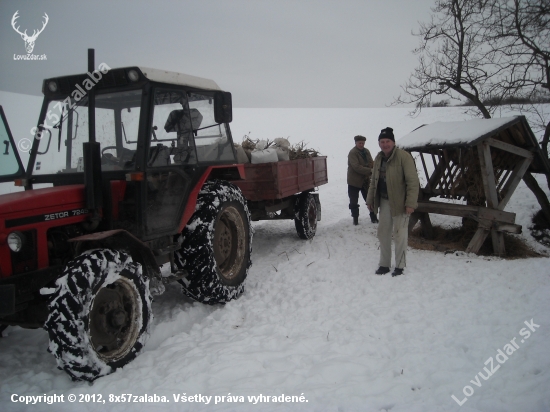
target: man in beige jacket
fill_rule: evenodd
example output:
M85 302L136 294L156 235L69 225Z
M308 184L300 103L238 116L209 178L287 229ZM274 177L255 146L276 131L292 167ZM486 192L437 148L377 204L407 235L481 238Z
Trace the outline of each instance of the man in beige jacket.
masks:
M363 136L358 135L354 137L355 145L348 154L348 167L347 174L348 194L350 202L349 207L353 220L354 225L358 225L359 205L358 201L360 191L364 200L366 200L372 170L373 160L370 151L364 147L367 139ZM370 211L370 217L373 224L378 222L375 214Z
M380 256L379 267L375 273L381 275L389 272L391 264L391 249L392 231L395 244L395 269L391 276L402 275L406 264L406 250L408 242L408 224L410 216L418 206L419 182L416 166L410 153L395 147L395 139L393 133L393 129L388 127L382 130L378 139L381 150L375 158L370 186L366 201L367 206L371 212L380 209L378 232L378 238L380 242Z

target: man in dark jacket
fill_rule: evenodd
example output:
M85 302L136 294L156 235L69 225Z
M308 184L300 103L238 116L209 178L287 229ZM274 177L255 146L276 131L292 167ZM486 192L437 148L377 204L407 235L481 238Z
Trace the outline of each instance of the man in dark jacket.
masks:
M366 138L359 135L354 137L355 143L355 147L348 153L348 167L347 174L348 194L350 202L349 206L353 220L354 225L358 225L359 207L358 200L360 191L364 200L367 196L372 171L373 161L371 154L365 147ZM375 212L370 212L370 217L373 224L378 222Z

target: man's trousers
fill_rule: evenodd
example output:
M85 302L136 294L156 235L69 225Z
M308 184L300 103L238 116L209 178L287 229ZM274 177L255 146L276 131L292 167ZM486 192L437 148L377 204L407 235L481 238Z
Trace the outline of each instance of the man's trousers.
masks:
M395 245L395 268L404 268L406 265L406 253L408 242L408 230L409 216L404 211L398 216L392 217L390 209L389 200L385 199L380 199L380 209L378 229L377 235L380 242L380 257L379 266L387 267L391 267L392 249L391 251L392 233Z
M356 187L354 186L348 185L348 194L350 203L349 204L349 208L351 212L352 217L359 217L359 203L358 205L359 197L360 192L365 201L368 191L368 185L365 185L361 188Z

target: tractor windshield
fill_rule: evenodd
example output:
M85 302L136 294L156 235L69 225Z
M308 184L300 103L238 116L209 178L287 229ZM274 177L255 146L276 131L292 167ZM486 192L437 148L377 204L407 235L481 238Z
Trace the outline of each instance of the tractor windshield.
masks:
M89 141L88 130L88 99L86 95L77 102L69 97L63 99L50 101L47 109L46 116L42 121L43 126L37 134L39 142L32 175L40 175L83 172L83 143ZM102 163L102 171L115 170L125 170L133 168L134 156L137 146L138 131L142 91L138 90L114 92L96 95L95 123L96 139L101 145Z

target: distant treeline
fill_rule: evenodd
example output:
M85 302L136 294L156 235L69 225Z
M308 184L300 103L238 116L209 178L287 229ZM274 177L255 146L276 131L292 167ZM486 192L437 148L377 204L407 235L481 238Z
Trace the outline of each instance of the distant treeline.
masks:
M487 106L513 105L528 104L539 104L550 103L550 96L537 96L536 98L516 97L508 97L503 99L497 98L492 98L483 100L483 104ZM475 106L475 104L469 100L465 102L457 104L451 105L450 99L440 100L442 101L432 102L428 102L421 107L439 107L462 106Z

